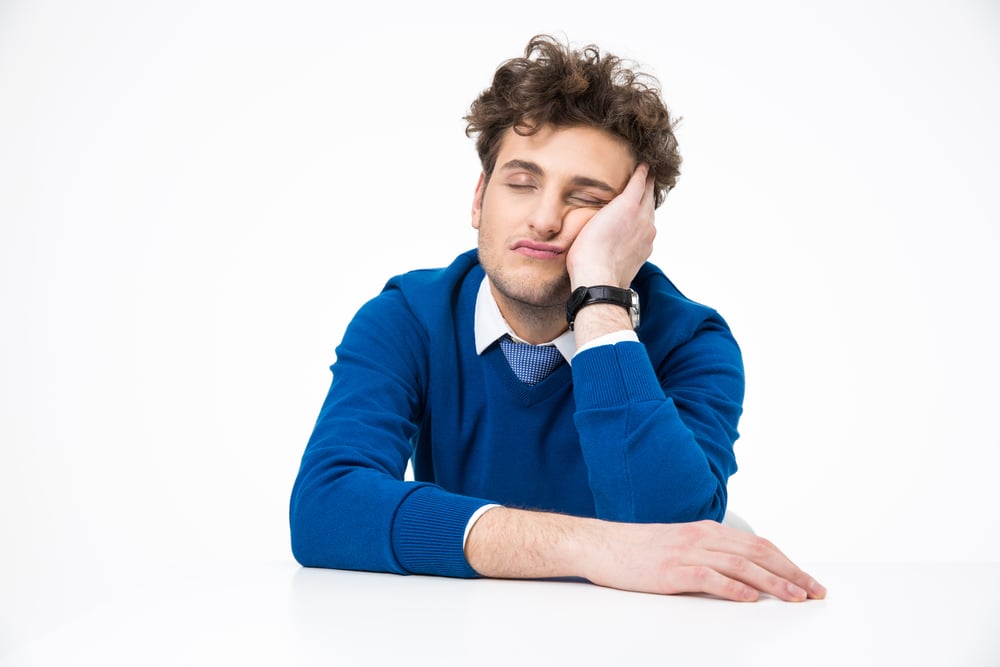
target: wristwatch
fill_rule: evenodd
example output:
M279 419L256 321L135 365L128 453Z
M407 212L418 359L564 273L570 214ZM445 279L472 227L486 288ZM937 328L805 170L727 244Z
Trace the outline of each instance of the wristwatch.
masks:
M579 287L573 291L567 305L567 319L570 330L573 330L575 318L580 309L588 305L599 303L606 303L619 305L628 310L633 328L637 328L640 321L639 297L635 290L603 285L597 286Z

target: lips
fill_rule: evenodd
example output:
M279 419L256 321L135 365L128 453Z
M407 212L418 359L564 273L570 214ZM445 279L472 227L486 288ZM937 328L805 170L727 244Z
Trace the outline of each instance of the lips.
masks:
M564 251L560 246L527 240L522 240L514 243L511 249L516 253L536 259L548 260L558 258Z

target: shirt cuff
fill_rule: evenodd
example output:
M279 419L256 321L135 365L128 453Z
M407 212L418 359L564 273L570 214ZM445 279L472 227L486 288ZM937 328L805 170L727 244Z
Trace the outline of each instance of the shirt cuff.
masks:
M625 330L615 331L595 338L579 348L574 355L597 346L606 345L612 345L622 342L640 342L635 330Z
M462 542L463 552L464 552L467 540L473 526L484 513L490 509L501 506L497 504L488 504L481 507L472 514L467 523L465 529Z

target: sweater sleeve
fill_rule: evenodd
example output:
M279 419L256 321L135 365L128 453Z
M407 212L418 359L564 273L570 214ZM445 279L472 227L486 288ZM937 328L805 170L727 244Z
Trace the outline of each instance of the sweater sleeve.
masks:
M740 351L724 322L716 316L704 320L687 340L673 348L655 368L643 343L626 342L592 348L574 356L573 370L576 407L575 419L598 518L629 522L682 522L706 519L721 521L725 513L727 480L737 470L733 449L743 400L744 380Z
M408 309L399 291L387 290L364 306L352 320L337 351L332 383L304 453L292 491L289 514L293 555L304 566L469 577L477 576L464 558L463 535L470 516L487 501L450 493L433 484L403 481L405 470L424 405L428 336Z

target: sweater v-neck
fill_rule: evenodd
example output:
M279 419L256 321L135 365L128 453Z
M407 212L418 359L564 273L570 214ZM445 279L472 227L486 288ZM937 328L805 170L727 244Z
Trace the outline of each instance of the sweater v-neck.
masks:
M511 367L497 342L484 351L481 357L516 401L526 406L541 403L571 383L571 368L569 363L564 361L553 371L547 376L536 384L528 385L518 378Z

